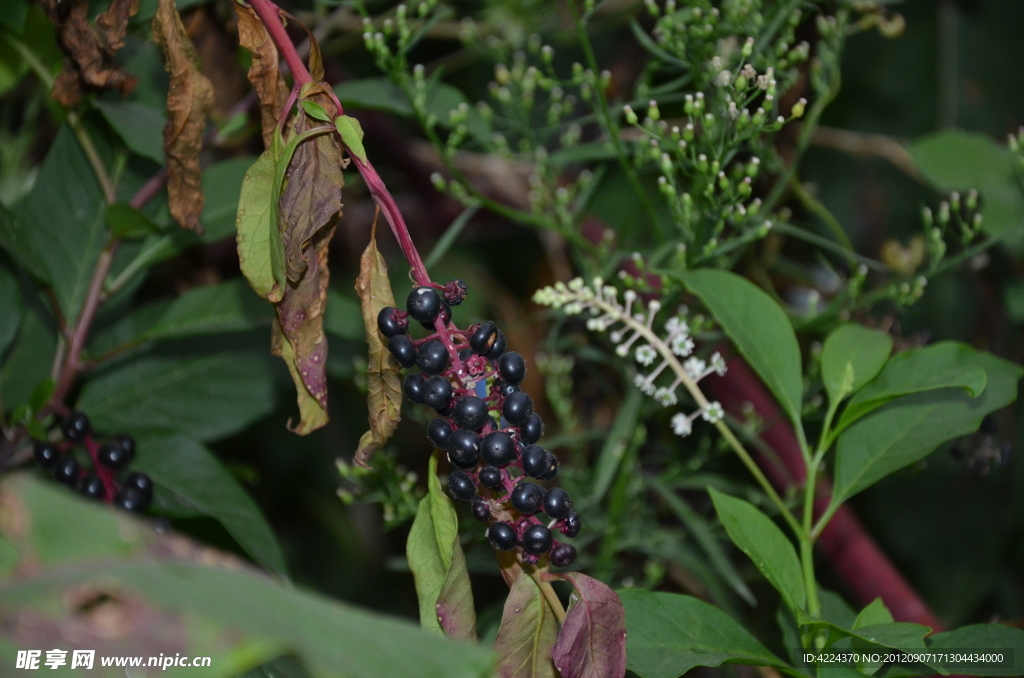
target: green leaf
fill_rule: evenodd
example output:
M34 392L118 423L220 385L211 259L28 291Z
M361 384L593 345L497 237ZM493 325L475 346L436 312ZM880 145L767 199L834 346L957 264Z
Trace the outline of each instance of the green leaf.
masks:
M837 434L861 417L900 396L937 389L955 387L963 389L973 396L980 394L986 387L986 375L975 359L979 353L966 344L946 341L900 353L889 360L875 379L869 383L847 404L832 435Z
M852 625L853 630L868 626L891 623L895 620L891 613L887 608L881 598L877 598L863 609L858 615Z
M844 398L857 392L875 377L884 366L891 352L893 343L892 338L883 332L851 323L842 325L833 331L825 340L821 358L823 380L831 402L835 406Z
M969 625L950 631L933 634L926 639L927 647L938 651L946 650L959 651L1004 651L1005 665L988 665L976 662L966 665L940 662L936 665L952 673L965 673L982 676L1017 676L1024 675L1024 630L994 623ZM1007 651L1012 651L1013 659L1011 663Z
M10 255L14 261L41 282L48 283L48 274L43 268L23 225L13 214L0 203L0 247Z
M917 139L907 147L917 167L928 180L942 190L963 192L971 188L977 189L982 197L983 218L982 229L993 235L999 235L1011 229L1019 230L1024 222L1024 197L1016 172L1014 155L1006 148L982 134L953 130L946 130Z
M801 359L799 347L792 327L783 309L762 290L748 280L728 271L713 269L700 269L684 273L683 281L687 288L701 299L742 354L776 397L793 424L799 431L802 395Z
M463 553L458 537L458 518L451 501L442 489L437 474L437 454L430 458L428 470L428 493L420 502L406 545L407 558L415 581L422 628L464 640L476 640L475 616L471 587Z
M733 541L753 562L770 583L778 590L787 606L792 610L803 609L806 605L806 594L802 577L802 572L795 548L774 522L749 502L727 495L709 487L708 489L720 521Z
M51 285L69 325L75 321L84 301L92 273L106 238L104 214L106 203L91 166L70 129L65 124L59 131L43 163L32 190L23 202L17 216L48 280Z
M9 0L5 5L4 11L0 13L0 24L2 24L15 33L20 34L23 29L28 12L29 6L28 0Z
M241 187L236 222L238 255L242 272L259 296L275 301L279 300L282 293L275 270L279 267L283 273L284 263L283 246L277 224L276 204L273 198L277 169L277 156L270 147L257 159L246 173Z
M324 316L324 330L328 333L346 339L362 342L365 338L365 331L359 303L351 297L343 294L334 289L329 289L326 310Z
M512 585L504 606L501 623L494 645L497 661L495 676L499 678L560 678L550 657L556 641L559 628L553 612L533 578L521 572Z
M200 443L182 436L148 437L138 439L138 455L131 468L148 474L154 482L173 493L180 501L217 520L248 554L259 564L274 574L285 576L286 570L283 553L272 531L255 502L213 454Z
M140 357L96 375L85 384L76 406L88 412L97 430L114 432L118 431L175 433L202 440L215 440L240 430L273 410L275 401L269 357L249 352L227 351L212 353L194 353L175 350L171 348Z
M33 392L41 382L49 378L52 364L57 345L57 331L52 319L43 309L38 299L26 298L20 327L0 370L0 383L5 408L28 402Z
M16 278L5 266L0 265L0 319L4 319L0 326L0 359L17 334L19 329L23 313L23 302L21 298L21 291Z
M374 77L347 81L334 86L334 92L346 109L364 109L384 111L407 117L415 115L407 94L387 76ZM425 108L428 115L433 115L441 126L450 127L449 113L463 103L469 103L465 95L455 87L444 82L432 81L428 86ZM478 136L489 134L491 130L490 126L471 105L466 120L467 127L473 135Z
M931 628L919 624L900 622L893 622L869 625L852 630L831 622L814 619L802 618L802 625L812 630L822 630L827 631L830 637L829 646L839 638L850 638L859 642L862 648L865 644L897 649L919 649L925 647L924 637L931 632Z
M135 239L144 237L159 230L155 223L144 214L125 203L116 203L108 207L106 211L106 219L107 225L113 236L124 239Z
M205 170L202 176L202 187L205 199L201 221L205 230L201 238L203 242L213 242L234 235L236 217L241 189L245 174L257 159L249 155L216 163Z
M326 122L331 122L331 118L324 108L319 104L313 101L307 100L301 100L300 104L306 113L311 117L318 120Z
M726 662L762 666L783 667L787 665L766 649L737 622L718 608L691 596L634 589L618 590L625 608L627 636L627 668L643 678L676 678L696 666L716 667Z
M975 397L961 388L948 388L903 396L856 422L838 437L835 464L835 484L832 503L834 507L889 474L925 457L941 443L977 430L984 416L1013 402L1017 395L1017 383L1024 372L1019 366L986 353L975 351L964 345L953 345L963 350L946 355L958 355L962 366L981 370L987 377L987 384L981 394Z
M335 119L335 126L342 139L343 143L350 152L361 160L365 162L367 159L364 147L362 141L364 135L358 120L350 116L343 115Z
M92 102L130 150L161 165L165 163L163 144L163 131L167 120L163 111L145 103L121 100L97 100Z

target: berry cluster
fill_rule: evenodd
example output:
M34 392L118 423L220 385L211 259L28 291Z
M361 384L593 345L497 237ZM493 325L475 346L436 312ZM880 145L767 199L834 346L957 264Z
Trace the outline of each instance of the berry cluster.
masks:
M490 320L460 331L451 324L451 307L460 304L468 291L464 282L455 279L443 286L434 284L414 288L407 299L406 312L389 306L378 313L378 329L388 340L388 349L403 368L419 367L405 376L402 391L412 403L429 405L442 415L428 423L428 438L434 446L446 452L455 470L448 477L448 488L454 498L471 502L473 516L481 522L490 523L486 535L493 548L507 552L521 546L523 562L531 564L550 553L550 563L561 568L576 560L576 547L556 540L551 528L570 538L578 535L582 524L568 493L560 488L546 489L526 478L544 481L555 479L559 462L551 452L538 445L544 427L529 395L519 389L527 369L522 355L508 350L505 335ZM409 336L410 317L433 332L417 340ZM541 511L550 519L546 526L537 516Z
M44 440L33 440L34 458L41 467L52 472L55 479L78 490L85 496L113 504L128 511L141 512L147 508L152 500L153 486L151 479L144 473L134 472L119 480L115 474L125 469L134 457L136 446L134 439L127 435L121 434L102 444L93 438L90 421L84 413L73 410L65 417L60 426L64 442L54 443ZM71 452L78 442L85 446L92 460L94 469L91 473L82 468Z

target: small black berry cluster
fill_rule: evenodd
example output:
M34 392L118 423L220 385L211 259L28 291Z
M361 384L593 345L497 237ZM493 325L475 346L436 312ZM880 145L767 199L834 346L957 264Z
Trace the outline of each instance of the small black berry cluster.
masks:
M549 553L551 565L563 567L576 560L576 547L554 539L553 528L568 537L578 536L582 524L568 493L560 488L546 489L526 478L549 481L557 477L558 461L551 452L538 445L544 427L529 395L519 389L527 369L522 355L508 350L505 335L490 321L460 331L451 324L451 307L462 302L467 292L466 283L455 279L443 286L435 284L414 288L407 299L406 312L389 306L378 314L378 329L388 340L388 349L402 367L420 369L405 376L402 391L412 403L429 405L440 414L426 428L432 445L446 452L455 469L448 477L448 488L454 498L471 502L473 517L488 524L487 537L493 548L507 552L521 546L523 562L532 564ZM419 340L409 337L409 317L432 332ZM542 511L549 519L547 526L537 517Z
M54 443L44 440L33 440L34 458L41 468L52 472L55 479L76 489L87 497L113 504L128 511L142 512L150 505L153 494L153 483L145 473L132 472L120 480L116 475L125 469L134 457L136 448L135 440L126 434L118 435L103 443L98 442L93 436L89 419L83 412L72 411L63 420L60 426L64 442ZM93 471L89 472L80 465L71 452L79 442L85 447L93 461Z

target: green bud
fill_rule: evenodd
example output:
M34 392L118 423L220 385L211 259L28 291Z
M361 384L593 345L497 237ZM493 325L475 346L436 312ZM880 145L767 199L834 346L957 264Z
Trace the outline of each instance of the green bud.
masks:
M660 118L660 111L657 103L655 100L651 100L649 103L648 117L652 120L657 122Z
M927 206L922 209L922 218L925 229L932 229L934 221L932 210Z
M638 125L638 117L631 107L632 106L626 105L623 108L624 115L627 123L631 125Z
M939 207L939 211L937 219L939 224L942 226L948 225L950 218L950 206L948 202L942 201Z
M748 37L741 49L741 53L744 59L749 57L752 53L754 45L754 40L752 37Z
M967 194L966 202L966 206L968 210L973 211L977 209L978 203L978 191L975 189L970 189Z
M738 75L733 84L736 90L741 92L745 90L748 85L748 81L745 75Z
M1020 146L1018 140L1016 136L1011 133L1008 137L1008 141L1009 147L1012 152L1017 153L1020 151Z
M795 104L794 104L791 110L791 116L794 118L800 118L804 115L805 109L807 103L806 99L802 98Z

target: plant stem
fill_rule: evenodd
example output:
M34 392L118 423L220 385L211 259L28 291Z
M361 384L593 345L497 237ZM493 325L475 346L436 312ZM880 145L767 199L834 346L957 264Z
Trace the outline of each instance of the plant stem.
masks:
M566 612L561 602L551 584L543 579L537 569L533 568L530 575L540 590L555 616L557 621L560 626L564 623Z

